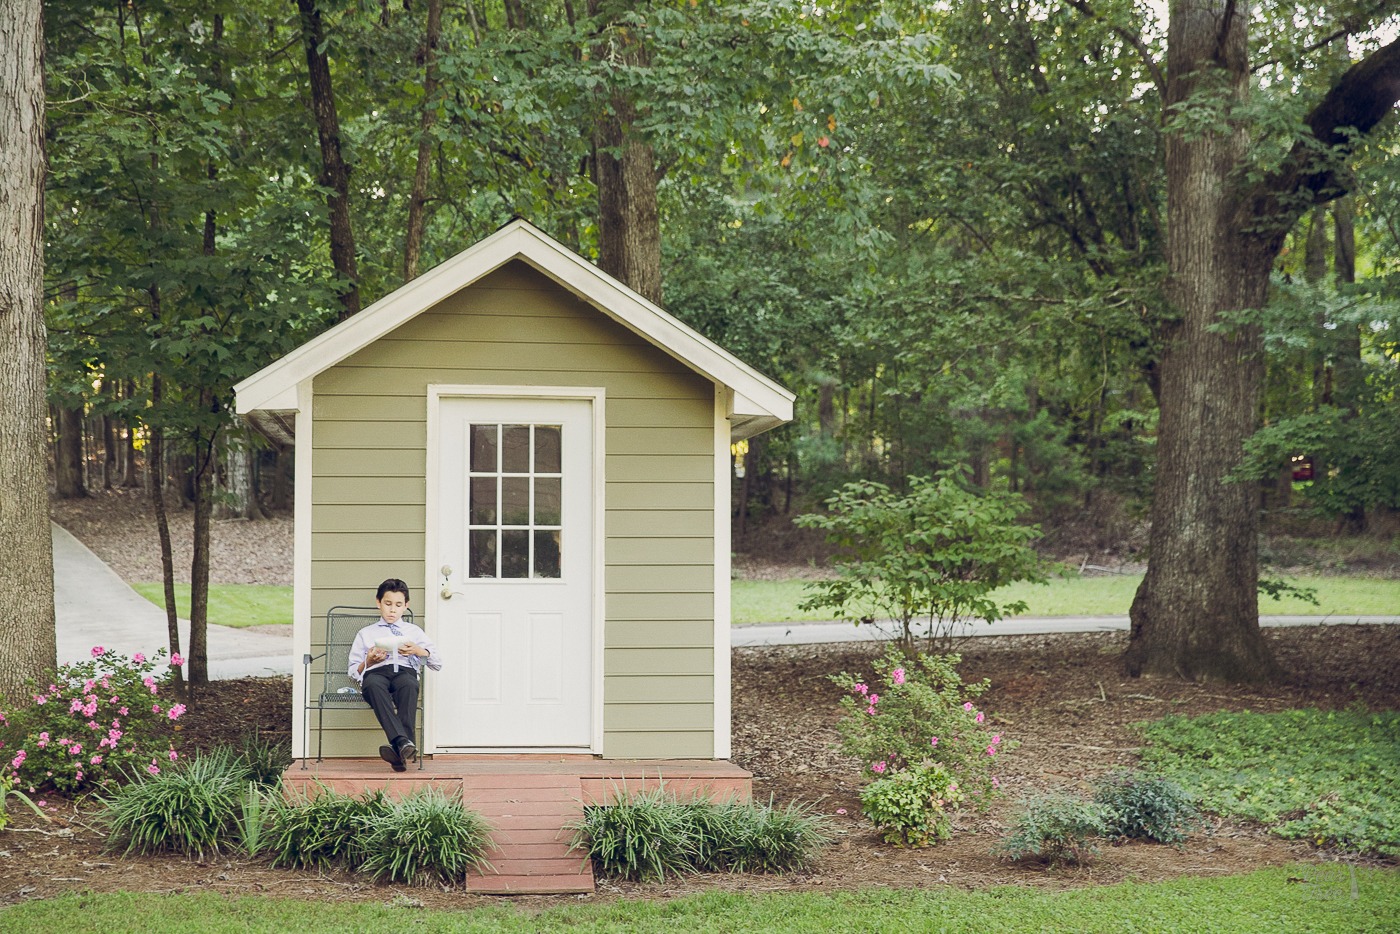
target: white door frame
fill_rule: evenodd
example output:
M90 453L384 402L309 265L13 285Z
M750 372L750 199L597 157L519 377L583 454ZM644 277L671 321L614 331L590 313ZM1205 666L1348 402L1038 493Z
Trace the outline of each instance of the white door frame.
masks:
M427 413L425 515L425 603L427 607L426 631L432 639L443 603L439 568L443 565L439 551L440 524L435 506L441 467L441 441L440 408L444 398L582 400L592 402L593 453L592 526L593 530L591 639L592 649L591 744L588 751L596 755L603 754L603 661L605 619L604 556L605 428L605 388L599 387L513 386L448 384L430 384L427 388ZM430 702L433 689L425 693L425 752L436 753L439 720L436 705ZM450 672L454 659L444 659L445 672ZM428 675L429 679L451 675ZM549 752L542 748L530 752ZM502 749L506 753L520 750Z

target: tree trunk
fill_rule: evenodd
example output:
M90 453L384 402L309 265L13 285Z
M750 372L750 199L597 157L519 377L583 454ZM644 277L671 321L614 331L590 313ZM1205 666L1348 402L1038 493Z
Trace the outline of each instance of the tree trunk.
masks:
M1345 410L1345 419L1356 417L1365 385L1365 372L1362 359L1360 324L1339 324L1335 333L1335 347L1333 367L1335 374L1335 394L1338 402ZM1338 286L1355 283L1355 215L1353 197L1340 198L1333 204L1334 238L1333 267L1334 279ZM1359 535L1367 530L1368 520L1365 504L1357 503L1341 519L1341 532ZM1349 469L1360 469L1358 464L1344 464L1339 466L1345 475Z
M126 488L134 488L139 487L141 482L137 464L136 433L136 423L128 418L125 429L124 438L123 469L121 487ZM128 399L135 397L135 381L128 380L123 387L124 397Z
M9 698L21 697L26 680L39 678L56 664L53 563L46 480L46 334L43 315L44 171L44 100L42 62L43 36L40 0L7 0L0 4L0 361L0 495L0 580L7 598L0 602L0 637L12 650L0 654L0 693Z
M425 31L420 53L424 70L424 99L419 121L419 139L415 173L410 194L404 258L404 281L410 281L418 276L422 244L427 217L426 202L431 163L433 129L437 116L437 96L439 85L437 58L441 35L442 0L427 0Z
M201 439L194 460L194 508L191 574L190 627L188 670L190 686L195 687L208 683L207 627L208 623L209 559L213 480L217 462L217 435L205 444ZM212 393L206 390L201 394L212 404Z
M659 176L652 147L636 130L637 107L622 91L611 95L598 119L593 138L594 160L599 203L599 267L654 303L660 304L662 295L660 227L657 191ZM630 66L646 65L646 50L634 34L620 35L611 54L618 55ZM589 0L589 15L598 16L601 7L626 6Z
M331 256L334 267L343 280L340 295L342 306L340 319L344 320L360 311L357 264L349 203L349 169L344 161L328 57L324 50L325 38L321 12L315 0L296 0L304 50L308 68L313 114L317 126L323 167L319 183L328 190L327 199L329 214Z
M247 432L224 431L222 435L223 462L225 466L223 492L216 510L218 518L233 519L259 520L268 518L257 498L254 479L254 464L255 452Z
M84 427L84 414L81 409L59 407L57 411L57 426L55 452L55 473L56 495L63 499L83 498L89 495L84 480L84 451L83 447Z
M1161 358L1158 454L1147 572L1131 606L1131 634L1125 660L1129 673L1247 682L1271 679L1277 670L1257 621L1258 511L1253 485L1226 482L1241 458L1243 441L1254 431L1262 366L1262 338L1253 325L1213 331L1223 311L1262 307L1274 252L1246 233L1238 196L1231 195L1232 175L1245 153L1247 138L1242 130L1229 126L1217 132L1168 133L1166 137L1168 216L1168 296L1179 316ZM1247 7L1224 0L1175 0L1169 17L1168 107L1183 101L1206 80L1225 85L1234 100L1243 100L1248 88Z

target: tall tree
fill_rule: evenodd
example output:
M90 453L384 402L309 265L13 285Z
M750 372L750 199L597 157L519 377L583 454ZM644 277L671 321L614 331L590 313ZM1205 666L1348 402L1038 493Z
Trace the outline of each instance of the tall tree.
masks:
M1400 41L1384 45L1339 76L1311 109L1275 166L1251 165L1251 145L1260 128L1251 122L1250 4L1224 0L1173 0L1169 11L1167 90L1168 297L1179 316L1168 328L1160 368L1160 427L1148 570L1132 604L1130 642L1125 657L1130 672L1240 681L1267 679L1276 671L1258 622L1258 510L1253 488L1229 481L1255 428L1263 349L1259 326L1239 317L1266 304L1272 265L1292 225L1312 206L1343 195L1347 184L1341 170L1356 144L1386 116L1400 96Z
M28 678L36 678L56 662L52 540L47 517L45 364L46 344L43 307L44 181L44 105L42 8L39 0L8 0L0 6L0 360L0 475L0 583L6 596L0 604L0 637L10 648L0 660L0 694L15 699Z

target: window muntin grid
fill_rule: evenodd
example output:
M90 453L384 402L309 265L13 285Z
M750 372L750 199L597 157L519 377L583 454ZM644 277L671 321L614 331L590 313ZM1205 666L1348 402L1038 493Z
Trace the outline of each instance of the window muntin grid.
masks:
M514 423L470 423L468 430L468 577L482 579L562 579L562 425Z

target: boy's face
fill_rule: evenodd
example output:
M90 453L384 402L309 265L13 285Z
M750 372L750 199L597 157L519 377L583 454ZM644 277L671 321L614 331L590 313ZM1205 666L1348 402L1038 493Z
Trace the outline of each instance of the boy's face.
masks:
M383 618L386 622L395 623L402 617L408 606L408 600L404 594L396 591L386 591L382 597L377 600L377 604Z

